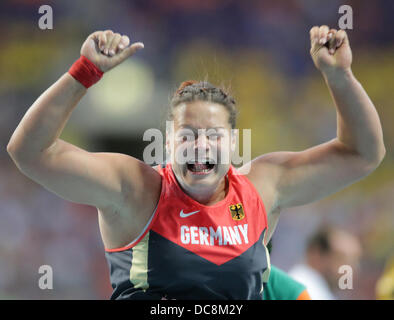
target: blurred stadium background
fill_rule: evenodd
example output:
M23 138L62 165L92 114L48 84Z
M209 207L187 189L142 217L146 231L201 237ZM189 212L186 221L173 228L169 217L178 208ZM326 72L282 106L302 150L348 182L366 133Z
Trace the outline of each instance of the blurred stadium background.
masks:
M105 1L101 0L70 1L2 0L0 4L0 26L3 31L0 49L0 299L108 299L111 292L108 272L94 208L64 201L22 175L7 155L6 146L13 131L28 108L38 96L64 73L79 55L80 45L92 31L109 29L129 35L133 41L144 41L145 48L128 61L107 74L99 84L91 88L73 114L61 137L66 140L90 151L110 151L126 153L142 159L143 148L149 143L142 140L143 132L149 128L161 128L169 97L182 80L208 78L209 82L230 85L240 110L239 128L252 128L252 155L283 150L298 151L334 138L336 134L336 113L328 91L320 74L315 68L309 55L309 30L311 26L326 24L338 29L338 7L343 4L352 5L354 29L348 31L354 56L353 71L375 103L383 125L387 153L383 163L372 175L336 194L316 203L283 211L274 239L272 262L285 270L302 260L306 238L321 224L334 224L354 233L362 243L363 253L359 271L354 276L354 289L336 293L343 299L376 299L376 284L390 255L394 253L394 217L393 213L394 177L393 143L394 135L394 50L394 1L328 1L294 0L290 1L174 0ZM38 26L38 7L47 3L53 8L54 30L40 30ZM54 290L42 290L38 288L39 266L52 265L54 272Z

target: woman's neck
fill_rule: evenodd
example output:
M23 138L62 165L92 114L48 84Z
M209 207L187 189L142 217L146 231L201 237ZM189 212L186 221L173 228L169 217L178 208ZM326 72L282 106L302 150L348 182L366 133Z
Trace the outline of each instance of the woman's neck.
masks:
M179 184L182 189L188 196L192 198L196 201L204 205L213 205L217 203L225 198L228 192L228 184L229 186L227 175L222 178L219 184L215 187L211 189L209 188L200 189L184 188L180 182Z

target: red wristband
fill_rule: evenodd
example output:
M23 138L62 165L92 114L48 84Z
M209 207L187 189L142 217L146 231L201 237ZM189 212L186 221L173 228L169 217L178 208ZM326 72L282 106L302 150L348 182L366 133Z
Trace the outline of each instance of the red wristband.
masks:
M93 63L88 59L84 56L82 54L79 59L75 61L73 65L70 68L68 72L72 76L84 86L88 88L100 80L104 73Z

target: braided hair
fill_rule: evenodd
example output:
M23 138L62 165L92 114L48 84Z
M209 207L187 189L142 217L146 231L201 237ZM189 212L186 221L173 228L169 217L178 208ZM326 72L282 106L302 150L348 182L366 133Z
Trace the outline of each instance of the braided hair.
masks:
M206 81L201 81L189 80L181 83L181 84L174 94L172 98L170 103L170 107L168 116L168 120L173 120L173 112L176 106L180 104L189 102L198 101L207 101L223 105L229 113L229 122L233 130L236 126L236 120L238 112L235 105L236 104L234 98L230 95L226 93L223 89L215 87L210 83Z

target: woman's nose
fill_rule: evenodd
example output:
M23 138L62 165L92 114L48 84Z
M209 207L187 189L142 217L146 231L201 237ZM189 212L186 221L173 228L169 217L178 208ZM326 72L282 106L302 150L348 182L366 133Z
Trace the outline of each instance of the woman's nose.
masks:
M209 150L209 141L208 137L204 134L201 134L197 136L195 143L195 149Z

